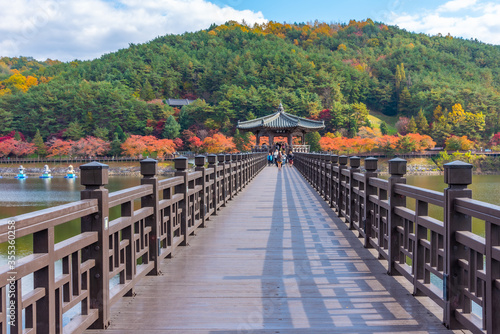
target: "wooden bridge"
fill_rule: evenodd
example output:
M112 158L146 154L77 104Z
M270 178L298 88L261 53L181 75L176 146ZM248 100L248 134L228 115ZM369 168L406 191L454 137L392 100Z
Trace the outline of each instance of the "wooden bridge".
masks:
M102 186L108 182L106 165L94 163L82 167L82 201L0 221L0 243L9 242L9 226L15 226L16 237L33 235L33 254L17 260L15 267L0 270L1 295L0 333L12 332L57 333L252 333L449 333L455 332L500 333L499 313L500 279L500 208L470 199L471 165L453 162L446 166L445 181L451 186L441 193L404 185L406 162L400 159L390 160L390 180L376 178L377 159L365 159L365 172L360 172L360 159L316 154L297 154L296 167L266 167L265 154L208 156L208 167L203 156L196 158L196 171L187 171L187 159L176 158L176 177L162 180L156 178L157 161L148 159L141 162L142 185L110 194ZM81 218L82 234L58 243L54 243L54 226L76 218ZM470 233L471 216L481 219L486 227L486 239ZM444 208L444 221L427 216L428 204ZM34 273L33 290L21 292L21 278ZM65 320L65 313L76 306L81 310L78 315ZM53 268L58 261L62 263L62 273L56 277ZM412 197L415 201L415 210L410 210L405 204ZM9 296L14 311L4 307ZM435 276L442 286L431 283L431 276ZM481 311L473 312L473 301ZM108 209L118 207L118 214Z

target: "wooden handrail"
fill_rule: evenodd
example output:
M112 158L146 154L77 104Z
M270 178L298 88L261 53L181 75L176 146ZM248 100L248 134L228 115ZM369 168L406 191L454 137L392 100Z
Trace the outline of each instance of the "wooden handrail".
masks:
M187 159L182 157L174 159L177 176L159 181L156 174L158 164L157 160L147 159L141 161L141 185L111 193L105 188L108 178L108 166L95 162L81 166L81 183L86 187L81 193L82 200L6 219L0 220L0 243L14 244L19 237L33 235L33 254L16 258L0 269L0 296L9 296L12 309L0 312L0 330L10 327L10 333L18 333L32 329L36 332L50 334L63 332L63 314L76 305L81 304L81 316L73 317L64 327L64 333L81 332L88 328L106 328L109 323L109 308L122 297L133 295L136 283L147 275L160 275L159 266L162 259L174 253L177 247L185 245L197 228L204 227L209 216L219 210L251 181L266 165L266 153L208 156L209 166L205 167L205 156L196 157L196 171L187 171ZM54 231L55 226L79 218L81 222L81 234L55 244ZM32 291L21 291L21 280L31 273L34 277ZM120 207L120 217L109 220L109 207ZM62 261L62 275L54 277L56 261ZM110 287L110 280L115 276L119 276L119 283ZM134 202L141 201L140 208L134 208ZM32 312L36 303L36 313Z
M345 222L349 228L357 231L359 237L364 239L364 247L373 247L378 251L379 257L388 260L388 274L405 276L413 285L415 295L426 295L443 308L443 321L450 329L467 329L474 332L500 333L500 327L500 266L500 207L471 199L471 192L466 188L472 179L472 166L461 162L453 162L445 165L445 181L450 185L443 193L405 184L406 161L398 158L389 161L390 180L377 179L377 158L366 158L364 177L359 172L359 158L313 153L296 153L295 165L303 175ZM471 218L481 220L485 227L485 238L472 233ZM443 211L443 221L429 216L428 208L431 204ZM472 312L472 301L484 309L482 318ZM432 274L443 281L442 289L433 285L430 280ZM415 201L415 211L407 208L407 201ZM352 166L346 166L349 159Z

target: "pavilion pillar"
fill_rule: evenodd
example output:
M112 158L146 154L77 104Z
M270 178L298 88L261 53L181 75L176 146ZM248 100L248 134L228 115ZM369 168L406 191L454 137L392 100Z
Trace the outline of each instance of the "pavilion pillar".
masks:
M293 151L293 138L292 133L289 133L288 136L288 154L291 151Z
M269 137L269 144L272 150L274 150L274 134L270 134Z
M260 146L260 134L261 133L257 132L256 137L256 146Z

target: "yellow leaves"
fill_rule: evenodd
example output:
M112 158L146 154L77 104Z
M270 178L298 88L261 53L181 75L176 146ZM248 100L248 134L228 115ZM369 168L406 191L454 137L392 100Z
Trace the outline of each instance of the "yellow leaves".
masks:
M341 44L337 47L337 51L338 50L346 51L347 48L345 44L341 43L343 44Z
M380 43L378 39L376 38L372 38L367 40L367 44L372 47L376 47L380 45Z
M407 46L408 49L413 49L415 47L413 43L409 43Z
M13 92L8 88L4 88L6 89L0 89L0 97L6 95L10 94Z
M0 81L0 86L6 87L0 91L0 96L12 93L12 91L18 91L27 92L30 87L38 85L38 81L36 77L30 76L26 77L21 74L18 70L12 70L12 75L7 79L1 82Z
M214 30L212 30L207 33L211 36L217 36L217 32Z

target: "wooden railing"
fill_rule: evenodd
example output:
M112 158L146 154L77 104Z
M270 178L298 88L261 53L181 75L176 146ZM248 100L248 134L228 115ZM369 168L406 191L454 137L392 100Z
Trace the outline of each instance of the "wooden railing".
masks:
M471 190L466 188L472 181L472 165L457 161L444 165L444 179L449 187L442 193L405 184L406 161L398 158L389 161L389 180L377 178L377 158L365 158L364 173L360 172L360 158L321 154L297 154L295 159L297 168L318 192L344 220L348 228L356 231L366 247L376 248L380 258L388 260L388 273L392 275L403 275L414 287L413 294L431 297L443 310L443 323L450 329L467 329L475 333L500 333L500 207L471 199ZM485 238L471 232L471 218L478 218L485 226ZM442 211L442 221L429 216L429 204ZM437 286L430 281L433 275L443 286ZM408 209L407 200L414 201L414 210ZM473 312L474 303L479 311Z
M101 329L108 327L110 307L123 296L134 295L134 287L145 275L159 275L161 261L175 252L178 246L187 245L196 229L205 225L210 217L245 187L249 182L266 164L265 153L208 156L208 167L205 167L205 156L195 157L195 171L189 171L187 157L175 158L175 177L160 180L156 177L158 165L156 159L141 160L141 185L109 194L105 186L108 182L108 166L95 162L80 166L82 184L86 187L81 193L81 201L75 202L6 219L0 220L0 244L7 243L9 263L0 269L0 333L5 334L10 326L10 333L80 333L88 328ZM81 234L55 243L55 227L76 219L81 219ZM33 253L23 257L16 256L16 240L27 236L33 240ZM80 309L78 314L63 322L64 314L78 305ZM32 287L27 288L22 282L23 278L33 275ZM110 211L115 207L119 213L110 220ZM60 263L62 268L61 273L56 276L56 266ZM116 284L112 285L109 281L117 278Z

